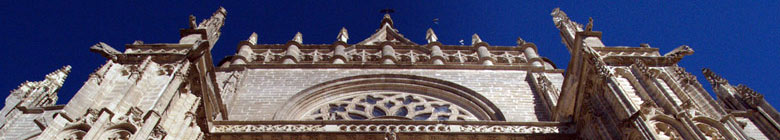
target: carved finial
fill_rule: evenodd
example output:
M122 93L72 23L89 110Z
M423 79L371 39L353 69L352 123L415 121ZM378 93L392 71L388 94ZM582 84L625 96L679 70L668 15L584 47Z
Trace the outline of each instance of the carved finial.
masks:
M339 33L337 37L337 40L342 42L347 43L347 42L349 38L348 32L346 28L344 27L343 26Z
M477 35L476 33L472 35L472 45L475 44L482 42L483 42L479 36L478 37L478 33Z
M561 8L554 8L550 15L553 16L553 20L556 26L560 26L561 22L565 20L568 20L569 18L566 13L561 10L559 9Z
M383 26L385 26L387 24L391 27L393 27L393 22L390 16L390 13L394 13L395 12L394 9L383 9L379 11L381 12L379 13L384 13L383 20L382 18L380 27Z
M645 48L650 48L650 45L646 43L642 43L641 42L640 47Z
M386 13L381 21L381 23L380 28L381 26L390 25L388 26L393 27L393 22L389 13Z
M302 34L299 32L297 32L292 40L293 41L300 43L302 43Z
M145 43L141 40L136 40L131 44L136 45L142 45Z
M520 37L518 37L516 42L518 46L522 46L522 45L526 44L526 41L524 40Z
M589 17L589 22L586 27L586 31L592 31L593 25L593 21L592 17Z
M191 29L195 29L197 27L196 18L194 15L190 15L189 18L189 28Z
M428 43L437 42L438 40L438 38L434 31L431 29L433 28L429 28L426 33L426 39Z
M708 81L709 82L714 86L724 84L728 84L728 81L715 73L714 72L707 68L703 68L702 71L703 74Z
M256 32L254 32L249 36L250 37L246 40L253 45L256 45L257 43L258 36Z

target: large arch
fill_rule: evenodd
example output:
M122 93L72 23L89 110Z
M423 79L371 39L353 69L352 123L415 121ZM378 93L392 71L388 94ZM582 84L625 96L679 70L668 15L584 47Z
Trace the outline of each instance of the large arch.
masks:
M699 116L693 118L694 125L704 134L704 136L708 137L712 139L736 139L728 130L723 124L718 121L708 117Z
M478 120L506 121L501 111L495 105L482 95L470 89L455 83L438 79L413 75L391 74L372 74L370 75L361 75L342 78L318 84L301 91L289 99L274 115L274 120L302 120L305 115L314 111L319 107L335 100L339 100L349 96L363 94L367 91L399 92L406 94L413 94L422 97L429 97L458 106Z
M670 116L658 114L658 115L653 116L648 122L652 127L656 133L656 137L668 137L671 139L692 139L694 138L693 134L689 133L684 125L680 122Z

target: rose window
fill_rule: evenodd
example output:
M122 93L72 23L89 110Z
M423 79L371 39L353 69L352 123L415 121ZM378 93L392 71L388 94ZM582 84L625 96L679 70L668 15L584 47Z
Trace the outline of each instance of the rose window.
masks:
M429 121L442 120L479 120L464 109L455 104L436 98L430 96L400 92L386 91L375 91L373 92L358 94L353 94L349 96L342 97L330 102L325 103L314 109L304 116L304 119L311 120L425 120Z

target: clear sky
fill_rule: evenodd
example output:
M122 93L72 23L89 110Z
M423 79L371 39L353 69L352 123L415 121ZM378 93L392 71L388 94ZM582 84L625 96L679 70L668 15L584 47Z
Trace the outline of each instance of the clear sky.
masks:
M101 41L121 50L135 40L142 40L147 43L176 43L179 38L179 29L188 27L187 23L188 15L193 14L200 20L208 17L220 6L226 7L228 13L222 36L212 51L215 62L228 55L235 53L238 42L245 39L253 32L258 32L260 44L282 44L290 40L296 32L302 32L304 44L329 44L335 41L340 28L345 27L349 30L350 44L356 43L366 38L378 28L381 17L380 9L391 8L396 11L392 16L396 27L408 38L419 44L425 44L425 30L433 27L442 43L456 45L462 39L469 43L471 34L478 33L482 39L492 45L513 46L518 36L536 44L541 55L554 61L559 68L565 68L570 57L549 15L553 8L560 7L576 22L587 23L588 16L594 19L594 30L603 31L603 42L608 46L637 46L641 43L648 43L665 53L680 45L690 45L696 52L693 56L685 57L679 64L698 77L699 81L712 93L709 85L701 73L702 68L710 68L734 84L743 83L763 94L768 101L776 106L780 105L780 76L777 62L780 58L780 17L780 1L641 1L637 2L567 1L536 2L511 0L505 1L343 1L250 1L246 2L224 1L182 1L138 0L119 2L95 1L33 1L21 0L0 2L0 73L0 89L10 91L26 80L35 81L42 80L46 74L65 65L72 65L74 70L59 93L59 104L64 104L76 93L90 74L107 60L88 51L89 46ZM8 96L8 92L1 92L0 97ZM432 21L439 18L438 25Z

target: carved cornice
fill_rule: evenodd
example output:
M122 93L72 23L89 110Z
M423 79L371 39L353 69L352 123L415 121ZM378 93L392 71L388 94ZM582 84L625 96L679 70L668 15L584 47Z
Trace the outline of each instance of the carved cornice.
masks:
M249 122L234 124L216 124L210 129L212 133L300 133L323 132L360 133L393 132L407 132L430 133L493 133L516 134L574 134L575 129L570 126L557 123L544 123L540 122L534 123L503 123L471 122L467 121L463 122L441 123L428 121L424 123L408 121L363 121L359 122L337 121L326 122L320 121L298 121L289 123L255 123Z
M340 62L347 64L354 64L367 65L376 64L389 65L383 63L385 57L395 58L393 66L426 65L434 65L434 58L440 58L439 60L444 61L442 65L436 64L437 67L471 65L485 65L481 61L486 59L493 60L493 66L501 66L520 67L530 65L529 60L524 53L524 48L533 47L533 43L527 43L521 46L509 47L503 47L499 46L487 47L488 53L479 53L478 48L471 46L450 46L438 45L440 51L434 52L426 45L396 45L384 43L377 45L351 45L340 51L335 49L338 44L316 44L296 45L297 49L294 53L287 53L290 51L285 45L277 44L249 45L252 49L252 53L247 55L251 57L237 55L226 60L220 61L221 67L228 67L238 65L264 65L285 64L285 58L294 57L296 62L288 65L302 66L308 64L337 65L345 65L343 64L333 64L335 59L345 59ZM384 45L389 45L393 48L391 52L385 52ZM223 63L229 63L224 66Z

